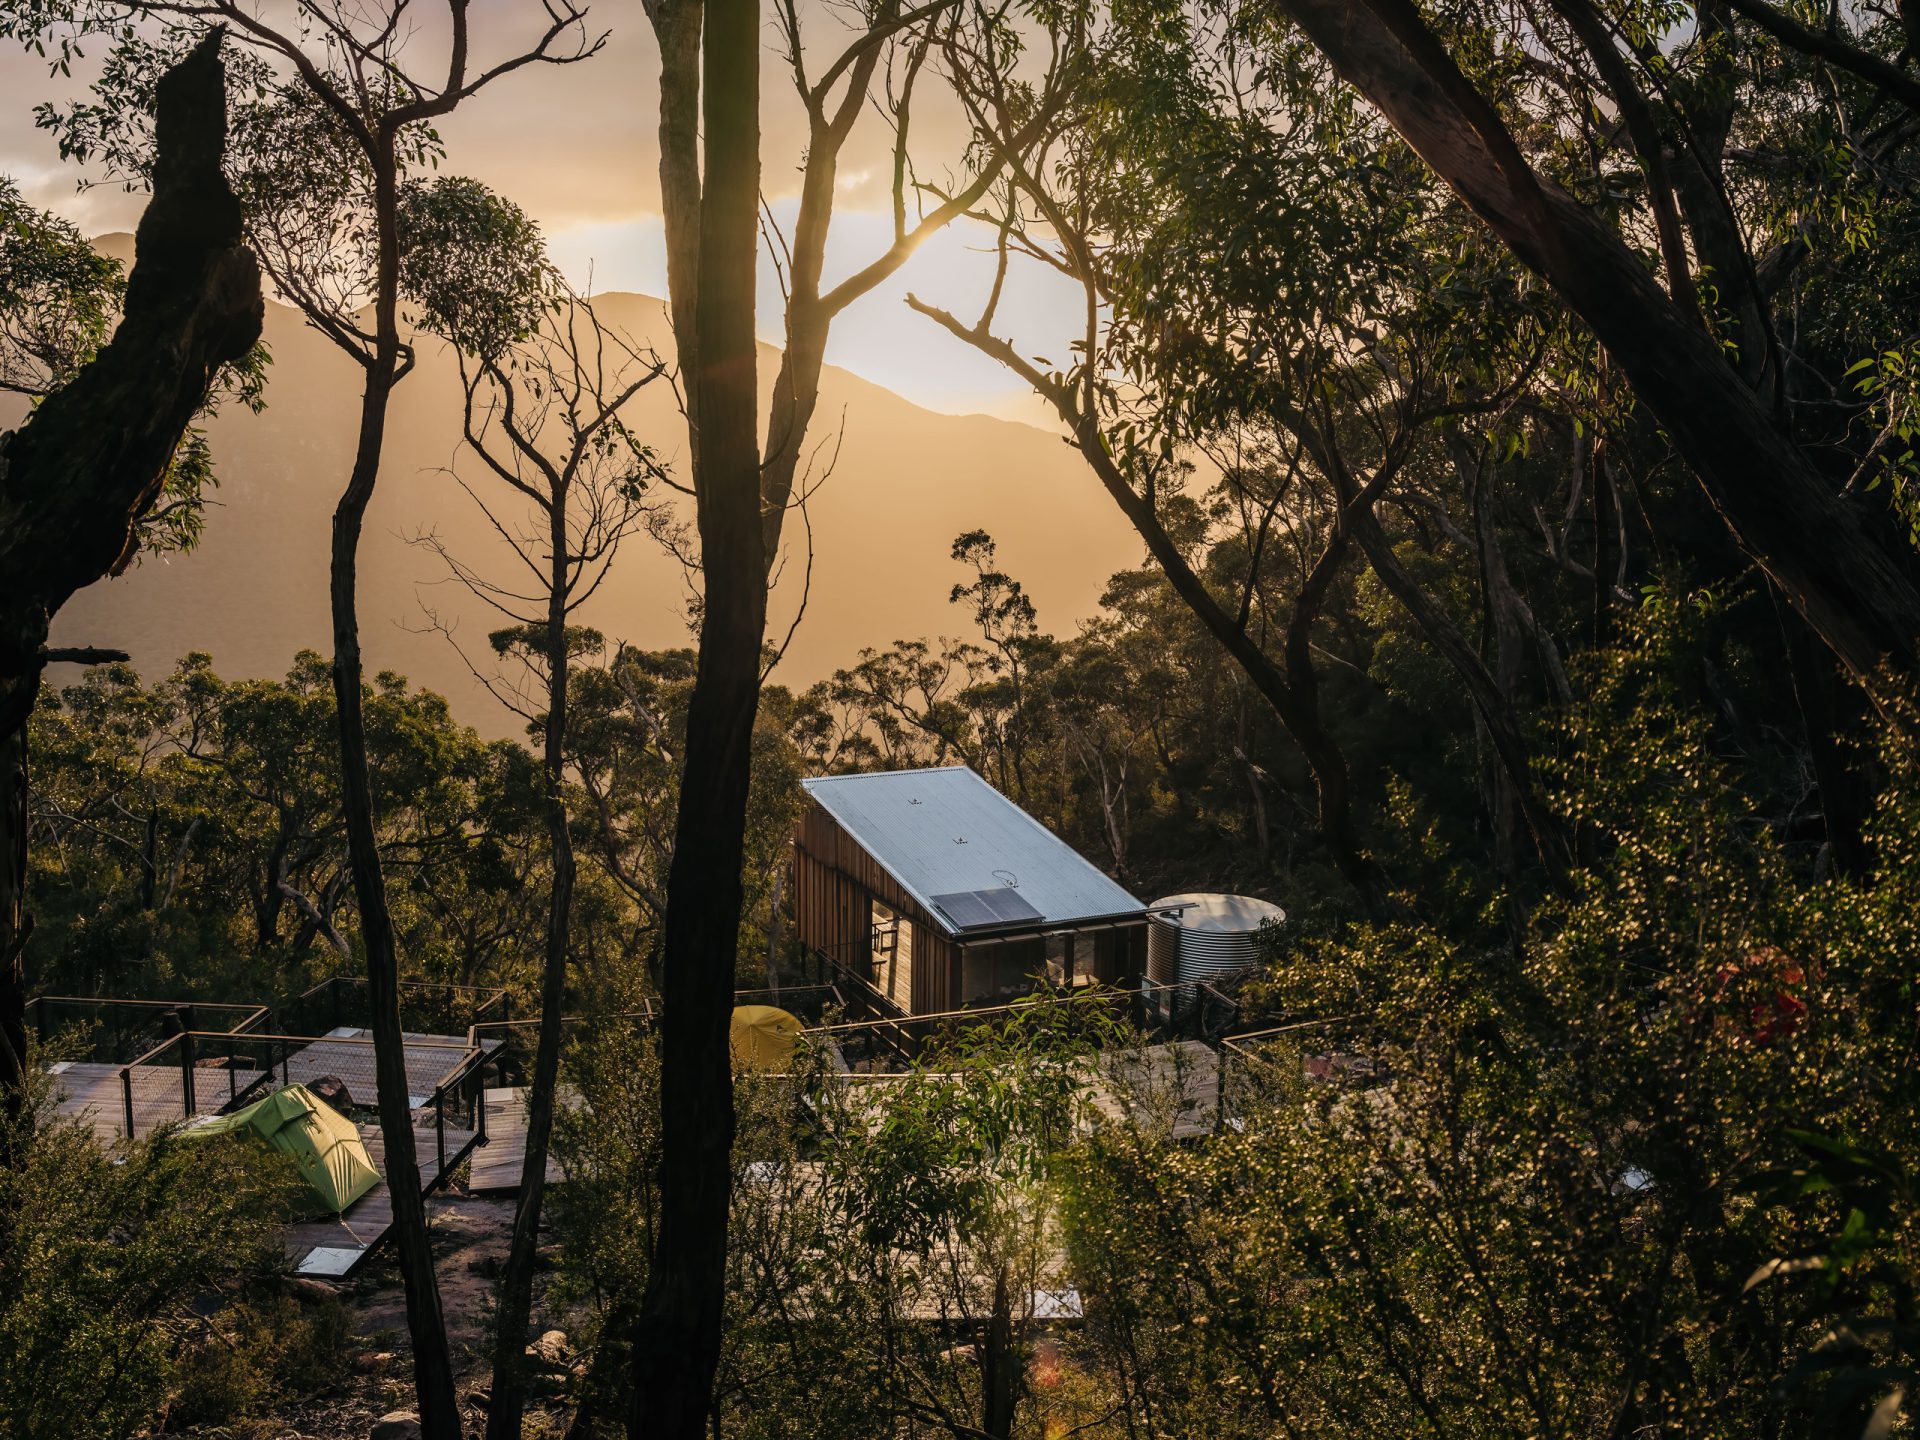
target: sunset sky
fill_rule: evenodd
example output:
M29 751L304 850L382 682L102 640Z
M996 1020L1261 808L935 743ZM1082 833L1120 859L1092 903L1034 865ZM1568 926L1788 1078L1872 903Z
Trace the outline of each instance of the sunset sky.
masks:
M451 170L474 175L527 209L541 222L556 260L577 286L665 294L662 230L658 210L654 47L637 6L623 6L601 19L613 27L602 53L579 65L522 71L482 94L444 126ZM1005 372L906 309L901 298L911 290L971 320L991 278L990 230L962 224L932 239L896 279L856 304L837 322L827 358L928 408L957 413L979 411L1047 423L1037 401ZM29 197L94 233L133 228L142 199L106 187L77 191L82 171L59 160L52 138L30 124L32 104L75 94L92 70L77 64L72 81L49 76L46 62L11 49L0 53L0 92L10 97L0 128L0 172L14 176ZM869 111L843 153L839 200L828 264L829 282L879 254L891 239L888 186L891 132ZM787 226L795 213L804 115L770 29L763 71L764 193L775 219ZM1035 265L1011 275L1001 326L1029 351L1061 362L1075 322L1077 294ZM957 117L938 108L936 87L926 86L913 149L923 177L945 176L962 147ZM810 67L819 74L844 32L832 13L818 9L809 34ZM761 292L762 335L778 343L780 299L777 277L762 253ZM512 0L483 0L476 8L476 34L512 15ZM424 70L439 52L424 31L412 46Z

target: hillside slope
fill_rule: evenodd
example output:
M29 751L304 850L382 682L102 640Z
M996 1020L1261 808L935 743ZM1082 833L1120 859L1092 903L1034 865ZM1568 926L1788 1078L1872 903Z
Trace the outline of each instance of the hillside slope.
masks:
M946 553L958 532L984 527L999 539L1002 565L1028 585L1046 625L1063 634L1093 610L1105 579L1139 554L1131 533L1077 458L1057 436L1000 418L934 414L846 371L828 368L813 441L828 440L845 417L837 468L812 502L813 580L803 622L775 678L802 686L853 660L860 647L965 628L946 595L962 574ZM58 617L56 642L122 647L151 678L188 650L209 650L224 675L279 675L300 646L329 650L326 583L330 515L349 466L357 419L358 369L289 308L270 304L266 335L274 357L264 414L232 407L209 426L221 480L202 545L191 555L146 560L126 576L85 590ZM392 668L449 696L461 716L490 734L517 733L520 723L487 695L449 639L429 622L430 609L475 662L486 666L485 637L500 619L451 580L441 559L414 541L430 531L464 562L506 579L499 539L448 472L454 467L483 493L498 495L459 444L459 390L453 357L428 340L416 371L397 391L386 458L362 548L362 628L370 668ZM687 587L679 565L643 536L629 542L609 579L581 616L613 637L656 648L687 643ZM685 429L668 386L655 384L632 405L628 423L670 463L685 466ZM637 340L669 349L670 335L661 301L611 294L596 302L604 317ZM799 598L806 553L797 523L775 600L775 634L783 633ZM778 352L761 347L762 387L770 387Z

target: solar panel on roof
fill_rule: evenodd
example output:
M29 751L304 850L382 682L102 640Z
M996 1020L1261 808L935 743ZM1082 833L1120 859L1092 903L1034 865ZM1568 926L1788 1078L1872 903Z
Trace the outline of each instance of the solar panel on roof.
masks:
M1041 920L1042 914L1015 891L1005 887L931 895L932 904L961 931Z

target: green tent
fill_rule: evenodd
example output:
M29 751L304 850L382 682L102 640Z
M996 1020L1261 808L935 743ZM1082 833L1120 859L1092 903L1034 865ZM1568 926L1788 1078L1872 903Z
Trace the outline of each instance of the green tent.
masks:
M298 1084L292 1084L239 1111L201 1121L180 1132L186 1137L247 1133L291 1156L316 1200L320 1213L341 1213L382 1181L354 1123Z

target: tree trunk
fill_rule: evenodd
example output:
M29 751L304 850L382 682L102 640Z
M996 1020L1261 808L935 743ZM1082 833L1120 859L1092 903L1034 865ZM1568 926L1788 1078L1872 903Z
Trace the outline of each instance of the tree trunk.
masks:
M1617 234L1582 204L1532 171L1493 107L1472 87L1408 0L1273 0L1276 8L1295 20L1347 81L1367 97L1525 265L1545 279L1594 333L1654 417L1666 428L1736 540L1870 693L1879 693L1877 671L1884 661L1901 676L1920 668L1920 592L1902 566L1872 538L1857 511L1833 493L1709 337L1691 324Z
M697 325L694 306L698 291L701 195L699 148L700 54L703 15L702 0L651 0L646 9L660 49L659 174L662 194L669 309L675 337L677 365L683 377L697 372ZM690 462L698 465L698 424L692 409L696 398L689 389L685 397L689 410Z
M1501 688L1452 620L1401 563L1370 505L1350 509L1350 521L1357 541L1383 587L1398 600L1431 646L1459 675L1482 722L1508 785L1547 872L1556 878L1563 877L1572 857L1558 821L1540 801L1533 781L1527 747Z
M0 1106L15 1116L23 1093L27 835L27 723L39 691L44 647L53 616L74 592L124 568L135 552L135 526L158 499L172 455L224 366L243 357L259 339L264 311L258 265L242 244L241 210L221 171L226 141L225 75L216 34L204 41L162 78L156 90L153 195L140 221L121 323L102 351L0 444L0 1041Z
M363 708L363 670L357 622L357 547L379 469L390 397L399 372L397 182L392 135L382 130L374 177L379 240L374 352L367 368L355 464L333 519L330 594L334 644L332 677L336 700L349 863L359 911L366 962L379 1113L397 1256L404 1284L419 1416L426 1440L459 1440L460 1426L444 1320L438 1293L418 1169L398 997L398 960L375 829Z
M487 1440L520 1440L526 1394L525 1355L532 1301L532 1286L558 1078L569 953L571 904L576 868L563 789L566 752L569 659L567 619L569 550L565 487L557 487L550 510L550 560L546 645L548 696L543 758L552 876L547 923L539 1034L527 1110L523 1168L509 1251L500 1286L492 1385L487 1422Z
M705 189L701 204L694 413L700 434L694 478L704 578L704 607L668 886L661 1027L661 1224L633 1341L629 1434L700 1440L706 1429L721 1341L734 1115L728 1031L741 916L744 833L767 598L758 447L754 302L758 193L759 12L752 0L709 0L703 58Z
M26 906L28 800L29 786L27 732L24 721L0 732L0 1103L0 1145L10 1139L22 1111L27 1043L24 1013L27 999L23 952L31 931ZM0 689L0 705L31 707L31 685L12 680ZM0 1164L9 1158L0 1149Z

